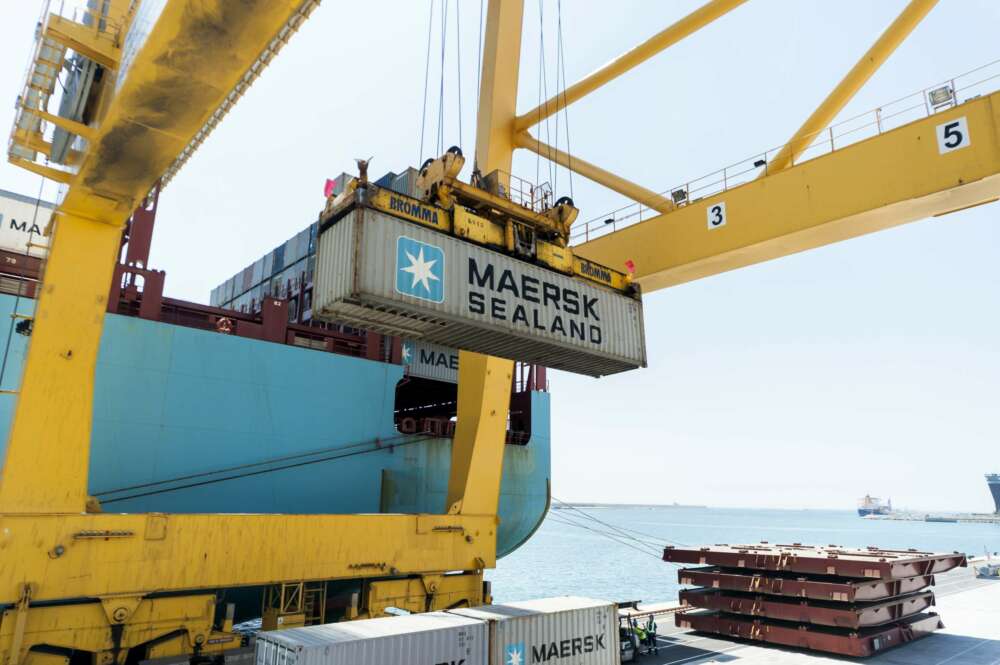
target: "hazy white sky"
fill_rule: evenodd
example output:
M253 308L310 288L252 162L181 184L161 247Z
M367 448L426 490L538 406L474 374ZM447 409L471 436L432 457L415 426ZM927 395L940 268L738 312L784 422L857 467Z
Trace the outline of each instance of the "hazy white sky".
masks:
M992 510L983 473L1000 470L1000 317L999 206L993 204L651 294L645 299L650 368L598 381L560 373L552 375L553 493L567 500L791 507L850 507L865 492L891 497L897 505L925 509ZM151 264L167 271L167 295L206 302L211 288L316 219L325 178L353 168L352 158L374 156L373 174L414 165L437 150L437 70L433 64L425 150L419 152L429 2L350 3L327 0L163 194ZM754 0L569 110L572 152L658 191L783 142L906 3L901 0ZM943 0L844 113L846 118L996 59L1000 5L990 0ZM574 81L701 4L699 0L606 2L565 0L562 13L568 81ZM459 141L455 9L461 10L462 143L470 154L474 143L478 2L450 0L444 138L445 147ZM9 101L0 106L0 127L9 127L40 3L8 0L0 11L0 89ZM539 0L526 0L520 104L523 111L539 101ZM575 176L573 194L586 219L620 206L622 198ZM554 87L556 1L544 0L547 84ZM39 178L2 163L0 188L36 195ZM515 174L535 180L536 157L518 153ZM568 175L559 171L557 195L569 193Z

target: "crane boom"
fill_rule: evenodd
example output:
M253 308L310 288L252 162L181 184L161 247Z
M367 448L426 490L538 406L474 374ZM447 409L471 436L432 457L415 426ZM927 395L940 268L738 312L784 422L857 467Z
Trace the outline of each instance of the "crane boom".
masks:
M937 216L1000 199L1000 92L979 98L710 197L576 246L573 250L588 259L617 267L630 260L635 264L635 276L645 293L929 217ZM713 212L721 203L726 225L713 226Z

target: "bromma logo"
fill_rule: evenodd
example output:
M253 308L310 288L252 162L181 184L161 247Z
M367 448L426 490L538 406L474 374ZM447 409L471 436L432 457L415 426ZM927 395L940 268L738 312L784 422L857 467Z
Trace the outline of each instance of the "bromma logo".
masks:
M406 198L390 195L389 198L389 210L393 212L399 213L416 221L436 226L439 226L439 210L433 207L426 206Z

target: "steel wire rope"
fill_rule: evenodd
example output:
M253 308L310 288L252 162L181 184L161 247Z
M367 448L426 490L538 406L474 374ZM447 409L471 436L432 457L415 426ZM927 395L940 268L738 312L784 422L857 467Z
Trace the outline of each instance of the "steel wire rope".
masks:
M484 0L480 0L479 26L478 41L478 52L476 70L476 107L477 121L480 108L481 94L481 75L483 55L483 29L484 7ZM477 149L473 162L473 170L478 172L478 151ZM478 134L478 121L475 130Z
M13 309L11 313L7 339L5 345L2 361L0 364L0 389L2 389L10 348L12 338L15 333L16 323L19 316L19 306L23 284L19 282L15 296L15 300ZM42 195L45 183L45 177L40 177L40 183L39 190L32 217L32 223L29 233L24 255L26 259L30 258L31 245L34 237L34 230L37 224L37 218L41 202ZM46 159L46 166L50 161Z
M659 552L662 546L654 541L646 541L624 534L619 533L599 525L588 524L582 519L576 516L564 514L560 510L560 513L555 515L556 518L582 527L583 528L593 529L604 534L617 538L624 538L631 541L639 546L647 547Z
M104 500L101 500L103 504L113 503L138 498L209 485L230 480L236 480L310 465L374 452L379 449L356 451L324 458L291 464L279 467L260 470L226 477L208 480L136 494ZM398 447L415 444L426 438L432 438L429 434L417 440L395 444Z
M434 5L434 0L431 0L429 17L428 22L428 32L425 65L425 75L422 112L421 119L420 146L417 164L422 164L424 157L423 151L424 147L427 105L427 98L429 79L429 68L431 49L433 25Z
M591 524L586 524L578 517L562 514L556 517L562 520L567 520L573 525L588 529L615 539L624 539L629 541L637 546L647 548L652 551L655 551L658 555L662 554L662 545L653 541L647 541L633 537L633 536L609 529L603 526Z
M625 527L619 527L605 522L601 520L573 505L565 502L553 496L553 500L571 510L578 512L586 518L604 526L619 531L629 531L646 537L656 542L664 542L684 547L688 546L687 544L671 540L655 534L647 533Z
M553 171L552 149L553 149L548 111L549 96L547 85L547 78L544 34L545 30L544 21L544 0L538 0L540 33L540 61L539 61L542 92L542 96L546 117L544 123L547 148L547 156L549 175L549 183L551 187L554 180ZM536 188L539 185L536 178Z
M406 445L434 437L428 434L400 434L398 436L337 446L277 457L266 460L206 471L145 483L96 492L93 495L99 497L153 487L159 487L188 480L259 467L311 457L328 453L349 451L353 448L375 445L371 450L352 451L352 454L359 453L377 452L387 447ZM322 462L332 458L325 458L311 461ZM418 439L413 441L407 440L415 435ZM278 472L282 469L272 469Z
M564 116L564 129L566 137L567 168L569 181L570 197L574 199L574 194L572 162L572 154L570 140L570 135L568 117L568 106L566 94L567 80L565 70L565 66L566 60L564 52L564 45L562 23L561 0L557 0L557 47L559 64L557 64L557 95L559 90L559 77L561 73L562 85L561 89L563 101L562 109Z
M437 157L444 153L444 122L445 118L444 111L445 81L446 45L447 28L448 0L443 0L441 12L441 50L440 67L439 90L438 120L437 137Z
M639 552L642 554L656 558L658 560L662 560L661 555L652 551L645 549L627 541L619 539L610 534L592 528L581 524L568 521L561 520L550 515L548 519L553 519L554 522L570 526L574 526L594 533L600 536L602 536L619 544Z
M456 7L455 11L456 17L456 49L457 71L457 98L459 139L458 145L460 149L463 145L462 102L462 92L461 81L462 77L460 36L461 34L460 11L461 0L456 0Z

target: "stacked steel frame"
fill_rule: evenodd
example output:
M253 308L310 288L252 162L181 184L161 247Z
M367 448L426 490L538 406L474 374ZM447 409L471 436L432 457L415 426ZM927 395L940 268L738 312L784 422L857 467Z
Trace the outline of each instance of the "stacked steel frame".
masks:
M716 545L698 548L666 547L663 561L703 566L678 570L678 583L700 587L681 591L680 601L685 610L675 615L676 626L696 631L863 658L929 634L943 626L937 613L927 611L936 603L931 588L936 575L967 564L966 555L960 553L940 554L915 550L851 549L835 546L773 545L765 542L757 545Z

